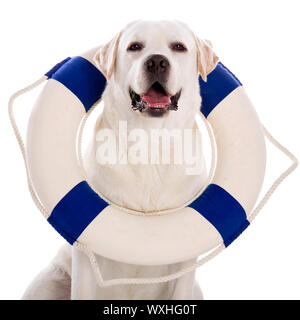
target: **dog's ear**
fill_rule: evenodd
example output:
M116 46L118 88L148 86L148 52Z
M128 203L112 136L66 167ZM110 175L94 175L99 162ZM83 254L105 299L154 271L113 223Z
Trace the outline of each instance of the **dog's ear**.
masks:
M100 47L97 51L93 58L94 61L97 66L106 78L108 80L109 80L114 70L116 60L118 45L121 33L120 31L112 40L111 40L106 44Z
M207 75L215 68L217 64L219 59L213 50L211 42L209 40L205 40L199 39L196 35L195 37L197 52L197 58L198 72L199 72L202 79L206 82L207 80Z

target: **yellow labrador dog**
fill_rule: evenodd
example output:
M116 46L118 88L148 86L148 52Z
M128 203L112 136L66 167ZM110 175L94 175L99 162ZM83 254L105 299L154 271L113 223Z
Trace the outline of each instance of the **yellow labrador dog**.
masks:
M183 131L189 129L196 132L195 116L201 105L198 80L199 72L204 81L209 72L214 68L218 60L209 43L196 37L192 31L183 23L175 21L137 21L128 25L106 45L100 47L94 58L95 64L109 80L103 96L104 106L103 112L96 124L93 140L84 160L88 176L95 188L113 202L123 206L146 213L153 211L173 208L191 199L204 185L207 175L201 147L201 141L193 140L194 147L201 151L197 156L198 170L197 174L187 174L187 168L190 164L177 162L163 163L159 161L130 161L128 150L124 151L128 157L126 163L119 161L111 163L102 160L103 129L108 130L118 136L120 128L120 122L125 123L127 132L138 129L151 136L151 132L156 129ZM23 296L24 299L199 299L203 296L192 272L176 280L160 284L132 285L120 285L102 288L97 285L88 259L84 253L75 248L65 245L58 253L50 265L35 278ZM97 261L105 279L127 277L155 277L174 272L192 261L155 267L124 264L97 255ZM176 147L174 141L168 152L173 153ZM119 138L114 142L118 148Z

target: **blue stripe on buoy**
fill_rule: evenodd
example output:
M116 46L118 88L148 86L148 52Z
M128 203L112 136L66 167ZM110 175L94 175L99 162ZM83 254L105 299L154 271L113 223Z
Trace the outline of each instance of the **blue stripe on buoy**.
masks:
M72 244L77 240L80 235L92 221L108 204L95 193L90 187L86 181L82 181L69 191L58 203L53 210L48 220L49 223L71 244Z
M87 60L79 56L72 58L68 58L64 60L49 71L45 75L62 83L66 87L74 94L77 96L84 106L85 110L88 111L91 107L101 96L105 88L106 83L106 79L100 71L91 63Z
M221 187L215 184L210 184L198 198L192 203L189 206L197 211L215 227L222 237L226 247L232 243L246 228L249 224L245 211L238 201L225 190Z
M67 57L67 58L58 63L51 69L46 73L45 72L45 76L49 77L48 78L48 79L51 78L54 73L64 64L69 60L71 59L71 57Z
M242 85L240 81L220 62L219 62L216 67L207 77L207 82L204 82L200 76L199 79L200 91L202 99L201 111L206 118L214 108L226 97L230 94L233 90Z

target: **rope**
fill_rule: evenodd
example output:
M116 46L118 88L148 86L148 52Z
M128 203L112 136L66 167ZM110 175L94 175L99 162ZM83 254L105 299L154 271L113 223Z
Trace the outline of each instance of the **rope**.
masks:
M30 85L16 92L10 97L8 105L8 110L9 116L13 130L19 145L21 151L25 166L28 186L31 196L34 202L45 218L47 219L50 215L39 199L35 190L34 189L31 179L28 166L26 154L26 148L19 130L15 120L14 111L13 107L15 99L24 94L30 91L35 88L48 79L47 76L44 76L39 79Z
M210 260L218 254L225 248L224 244L221 244L214 249L208 254L195 263L187 267L183 268L176 272L163 276L148 278L119 278L107 280L103 280L96 258L95 254L85 245L81 243L77 242L73 244L79 249L85 253L88 257L90 261L92 269L94 273L97 283L101 287L105 287L117 285L132 284L138 285L147 284L156 284L170 281L178 278L194 270L198 267L202 265Z
M270 142L287 156L292 162L292 164L278 177L267 191L262 199L254 209L248 219L249 222L252 222L257 215L267 202L270 198L274 192L287 176L291 174L296 168L298 165L298 161L296 157L289 151L284 147L271 135L267 129L263 126L264 133L267 138Z
M85 245L76 241L73 245L85 253L89 259L97 282L99 286L103 287L126 284L154 284L166 282L176 279L194 270L210 260L218 254L225 248L224 244L219 245L204 256L203 256L196 262L176 272L163 276L148 278L120 278L105 280L103 278L97 262L95 254ZM9 116L10 120L22 154L25 165L28 184L31 196L39 210L40 210L46 219L48 218L50 214L40 201L31 181L26 155L26 149L14 117L13 106L15 99L25 93L28 92L47 80L47 76L43 76L38 80L25 88L18 91L11 96L8 106ZM293 154L284 147L263 127L263 132L270 142L287 156L291 159L292 163L274 182L248 217L249 222L252 222L263 207L286 177L294 171L298 165L298 160ZM200 113L208 131L212 149L211 168L207 179L208 183L211 181L216 165L215 144L212 129L204 116ZM89 114L83 119L81 128L79 132L78 142L80 145L82 139L83 127ZM81 150L79 146L79 160L82 165L82 159Z

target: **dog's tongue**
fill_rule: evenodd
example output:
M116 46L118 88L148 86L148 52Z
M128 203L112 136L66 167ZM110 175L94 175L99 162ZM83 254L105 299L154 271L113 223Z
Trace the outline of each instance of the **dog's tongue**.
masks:
M146 102L149 106L163 107L166 105L171 103L170 97L159 91L154 88L151 87L143 96L142 94L142 100Z

